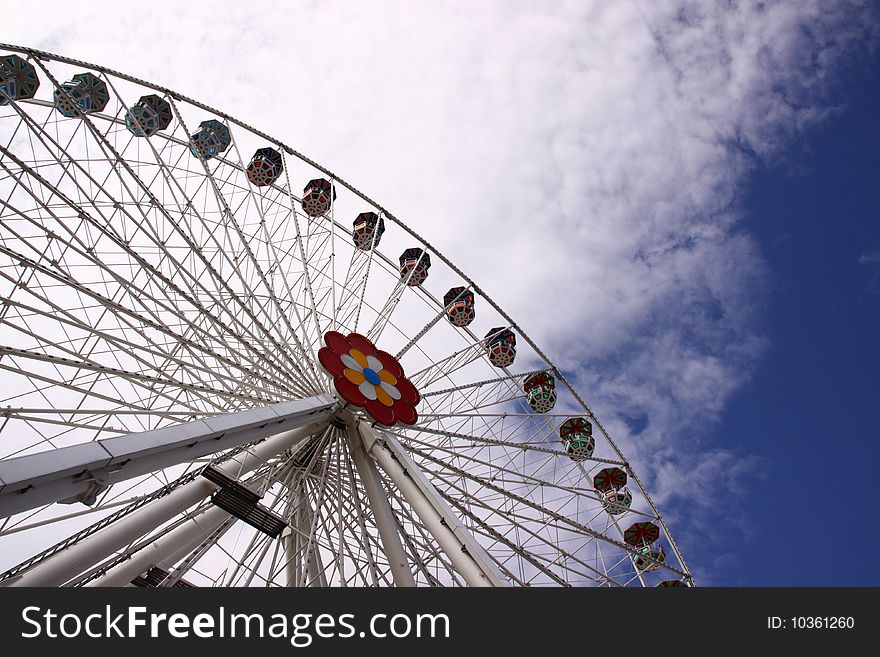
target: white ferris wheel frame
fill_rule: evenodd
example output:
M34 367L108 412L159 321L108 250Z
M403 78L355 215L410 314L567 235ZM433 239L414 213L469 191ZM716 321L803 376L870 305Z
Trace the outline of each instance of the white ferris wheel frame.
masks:
M168 89L103 67L37 50L2 44L0 50L25 56L57 90L62 87L46 64L57 63L82 67L111 81L115 78L152 91L167 99L186 134L191 135L177 104L201 109L277 148L284 158L284 180L278 183L288 196L302 271L303 317L294 302L283 309L278 297L249 299L268 317L267 303L286 321L293 344L282 344L269 332L249 339L270 341L280 360L265 360L256 348L238 354L253 374L249 385L209 390L197 384L181 385L191 392L222 395L246 408L230 412L196 410L156 411L168 420L190 420L142 432L131 432L0 461L0 538L92 511L74 512L51 520L5 526L11 516L55 502L91 502L111 485L182 463L203 462L253 490L262 491L281 481L288 497L277 496L273 504L293 508L289 526L276 541L267 586L282 576L287 585L327 585L327 566L317 544L317 526L335 521L322 515L321 505L331 494L329 461L336 460L338 553L349 549L342 537L345 515L367 535L368 518L378 537L363 544L364 558L337 554L336 575L345 584L344 568L365 559L372 565L361 577L362 585L414 586L417 581L440 584L432 569L412 557L427 552L448 571L452 583L481 587L523 583L474 536L476 529L560 586L570 583L546 559L540 558L468 511L449 491L468 495L467 482L508 497L529 513L540 513L586 537L607 543L631 561L641 554L625 541L616 517L608 515L617 539L438 458L443 452L454 453L454 443L427 444L397 427L383 430L323 391L326 387L310 347L328 330L358 325L372 266L396 270L395 263L375 248L355 264L355 251L342 284L337 284L335 237L350 232L329 214L330 265L313 280L292 192L287 157L304 163L378 212L378 216L408 234L424 252L441 262L484 302L529 346L546 367L516 374L502 367L503 375L423 393L424 399L514 383L531 374L548 370L598 431L616 458L590 457L590 461L623 467L649 509L642 516L658 523L678 563L655 563L664 572L693 586L693 578L663 518L627 459L575 388L530 337L485 291L419 234L344 179L281 142L227 114ZM158 564L176 564L161 584L174 586L234 523L229 513L205 501L222 486L192 470L154 493L129 502L113 500L100 509L120 509L9 570L0 586L124 585ZM415 266L394 287L365 335L378 341L407 289L414 289L435 312L432 318L396 354L400 359L445 317L447 306L421 286L409 286ZM426 389L482 356L484 342L464 326L460 332L469 338L463 348L409 376ZM419 435L566 458L566 453L545 444L517 443L441 427L420 427ZM487 396L450 412L419 413L433 421L487 418L534 420L535 414L491 411L499 402ZM252 583L274 543L255 534L242 559L220 584ZM83 358L76 367L122 378L146 388L169 382L142 372L114 371ZM216 373L198 353L195 324L188 365L225 379L231 385L241 365L224 364L225 372ZM0 346L0 357L67 365L56 356L11 346ZM2 144L2 157L63 198L64 192ZM6 417L39 418L43 413L91 416L89 409L7 408ZM237 229L234 214L201 153L205 180ZM560 553L606 585L621 583L560 547ZM530 490L555 484L516 471L511 460L506 466L486 461L483 465L530 480ZM319 481L306 485L304 474L294 487L298 470L310 470L321 458L326 461ZM25 123L34 121L19 106L53 107L49 101L30 99L10 102ZM218 156L216 160L242 171L244 163L234 135L230 141L236 158ZM329 312L316 301L322 277L329 277ZM164 213L163 203L146 183L140 191L150 206ZM240 332L248 345L247 322L230 327L212 316L216 328ZM104 136L104 145L135 180L138 176ZM340 316L347 300L337 298L337 289L351 301L357 298L355 316ZM272 403L273 386L285 387L290 401ZM274 289L252 253L254 270L267 289ZM384 574L371 550L380 545L388 569ZM341 477L347 473L352 500L343 500ZM549 424L572 413L546 413L539 417ZM78 118L100 139L89 114ZM162 138L188 148L192 144L170 134ZM100 114L95 118L119 125L120 117ZM101 414L122 415L136 411L102 409ZM227 284L229 302L238 302L237 292ZM422 471L431 462L446 473ZM629 581L647 585L642 571ZM246 202L260 204L248 186ZM224 299L203 289L215 304ZM56 308L61 321L76 323ZM124 348L118 337L103 335L107 339ZM3 253L24 259L3 246ZM79 166L70 154L68 167ZM44 267L41 274L59 277Z

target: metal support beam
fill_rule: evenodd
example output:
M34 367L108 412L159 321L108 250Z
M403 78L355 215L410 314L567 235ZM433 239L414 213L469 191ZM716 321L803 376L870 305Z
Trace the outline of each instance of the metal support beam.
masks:
M352 423L364 424L353 418L351 423L346 426L346 435L351 455L367 494L391 570L396 587L412 587L416 586L409 562L401 542L396 521L388 499L381 485L379 475L372 460L367 457L361 435Z
M506 586L497 567L483 547L478 543L456 515L448 507L434 487L393 436L378 432L363 422L358 422L357 429L367 453L374 458L397 486L407 501L465 580L469 586Z
M201 477L160 498L42 562L20 576L2 584L13 586L60 586L86 569L100 563L108 556L204 499L217 489L217 485L205 478ZM251 450L242 453L218 467L231 476L238 477L253 470L322 429L328 421L327 417L317 422L275 435Z
M172 566L198 547L202 541L216 531L230 514L218 506L207 507L199 514L194 516L125 561L110 569L101 576L89 582L86 587L113 587L126 586L139 575L147 571L154 566ZM261 476L248 483L249 490L258 489L267 481L267 476Z
M282 544L284 549L285 561L285 581L287 587L294 587L298 585L300 567L299 558L300 551L299 540L299 532L292 527L288 527L282 535Z
M291 524L281 536L285 557L286 587L315 586L326 587L328 583L317 543L310 543L309 539L314 519L314 514L310 503L304 493L304 488L302 483L292 492L291 511ZM304 561L308 561L308 570L304 573ZM311 555L305 551L311 546Z
M306 572L301 575L300 585L311 586L327 587L327 581L322 560L317 542L310 542L306 537L305 541L301 539L303 552L300 558L306 560L308 564ZM301 495L299 504L294 515L294 520L300 536L310 537L314 519L314 512L307 496ZM311 551L310 555L305 551L308 547Z
M163 564L172 565L184 557L198 546L201 541L217 529L230 514L217 507L209 507L201 514L192 518L169 533L138 552L129 559L108 570L105 574L89 582L86 587L115 587L126 586L139 575L147 571L153 566Z
M112 484L252 442L329 417L337 405L329 395L319 396L206 418L149 431L99 440L24 456L0 460L0 518L54 502L93 504L97 494Z

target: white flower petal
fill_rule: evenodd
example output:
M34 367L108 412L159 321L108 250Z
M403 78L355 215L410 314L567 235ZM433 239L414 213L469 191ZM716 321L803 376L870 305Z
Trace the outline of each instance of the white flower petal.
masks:
M372 384L367 381L363 381L358 387L361 393L369 400L373 400L377 399L376 387Z
M348 368L360 373L363 371L363 367L349 354L344 354L340 357L342 361Z
M382 388L392 399L397 400L401 399L401 394L396 387L386 382L382 381L380 384Z
M377 358L373 356L367 356L368 367L373 370L378 374L384 367L381 361Z

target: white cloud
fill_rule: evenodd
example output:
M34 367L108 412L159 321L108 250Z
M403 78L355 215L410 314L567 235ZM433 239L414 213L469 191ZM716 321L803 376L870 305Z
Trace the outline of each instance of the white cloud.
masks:
M152 3L146 11L121 12L126 5L21 3L5 21L7 39L109 66L163 84L222 109L300 149L381 202L434 243L486 289L578 381L663 501L675 506L693 483L713 505L752 468L731 446L699 447L698 434L719 417L731 395L747 381L762 349L759 303L767 278L758 244L739 227L738 199L755 157L772 162L785 155L809 128L836 110L831 92L840 60L877 31L869 2L800 1L712 3L668 0L662 2L452 3L371 2L286 3L265 13L233 2ZM623 417L645 417L645 428L632 440ZM696 548L700 540L679 537L685 548Z

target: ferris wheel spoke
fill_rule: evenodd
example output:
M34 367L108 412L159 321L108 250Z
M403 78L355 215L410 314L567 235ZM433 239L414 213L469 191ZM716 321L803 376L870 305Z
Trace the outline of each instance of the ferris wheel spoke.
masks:
M257 275L260 284L268 291L268 296L276 310L277 316L272 315L257 301L268 320L280 320L287 330L289 335L294 336L295 331L289 321L287 314L281 307L274 289L268 279L250 245L251 240L245 235L236 218L236 213L231 210L220 188L220 184L211 173L204 158L199 156L215 194L220 213L227 225L232 227L244 253ZM246 185L247 196L254 204L262 220L258 223L265 229L266 217L257 201L251 187ZM232 138L232 143L238 158L238 163L233 165L233 169L243 172L245 168L236 141ZM276 348L280 348L280 342L275 342ZM301 356L305 354L300 344ZM254 296L254 300L258 300L259 296Z
M337 286L336 267L336 255L335 232L333 229L335 210L335 203L331 202L329 215L330 251L330 277L331 281L330 294L330 299L332 318L331 330L336 330L338 326L338 319L336 295ZM333 180L331 178L330 182L331 186L331 190L335 189Z
M146 414L151 413L151 409L133 404L126 400L124 396L118 397L113 397L106 394L92 391L88 396L93 399L106 401L115 405L140 411ZM53 388L64 388L78 393L82 391L79 386L72 385L63 379L55 379L40 373L32 372L28 372L28 375L31 380L44 382ZM10 372L14 374L19 374L23 371L28 371L16 366L10 366L0 361L0 369ZM198 409L193 408L191 412L198 413Z
M284 562L280 567L272 566L266 580L271 584L277 577L281 570L288 570L288 586L302 586L307 576L324 584L326 568L321 564L317 519L321 509L329 475L327 464L336 441L327 437L333 435L328 431L317 445L309 448L310 455L308 464L301 467L294 464L293 470L285 485L287 491L284 517L291 523L288 530L291 536L281 541L285 544ZM314 510L308 494L308 481L320 461L322 466L320 492L314 501Z
M234 586L238 585L249 586L255 576L263 579L266 586L270 586L273 580L271 567L268 575L264 576L258 572L271 547L280 543L280 537L274 538L258 531L252 531L252 536L248 546L239 558L235 560L235 568L225 584L227 586ZM274 510L277 504L282 499L280 495L268 509ZM251 563L246 562L250 559Z
M358 302L347 316L347 321L340 320L338 325L350 328L357 333L362 307L369 307L376 315L378 322L384 311L376 308L367 303L365 299L366 289L373 263L383 271L394 278L396 283L409 281L410 275L402 279L399 266L377 249L377 232L374 230L368 256L356 247L351 261L366 262L366 269L356 288L352 288L349 281L357 279L357 275L351 273L352 265L346 277L344 287L349 290L349 294L354 293L358 298ZM440 304L423 287L418 286L419 296L433 308ZM341 235L353 240L352 231L333 220L333 229ZM385 214L384 210L378 208L377 221ZM389 299L396 295L397 285L395 287ZM354 321L351 320L351 314L354 314ZM340 310L344 304L340 303Z
M99 329L78 319L69 312L51 301L50 295L46 293L36 295L44 305L48 306L52 312L44 311L34 306L10 300L6 303L7 308L18 307L64 325L71 326L90 334L96 339L90 350L85 350L87 354L94 351L98 347L99 339L102 344L111 343L108 352L112 354L120 353L111 347L126 344L132 345L133 343L112 337L106 332ZM42 274L47 275L61 283L66 282L65 278L43 267L37 267L24 256L5 251L6 255L16 258L22 266L31 266L33 271L38 271ZM121 306L112 300L103 299L84 286L80 285L73 285L77 290L99 301L103 301L103 307L105 311L111 308L117 309ZM124 352L143 361L136 351L152 355L158 355L156 351L139 345L135 351L124 348ZM191 371L200 369L204 372L211 372L200 358L202 366L197 363L192 366ZM30 285L27 290L32 294L41 292L41 286ZM20 330L36 337L34 333L23 327L16 327ZM63 342L55 341L54 346L63 347ZM0 272L0 276L12 280L5 274ZM223 379L223 375L219 373L218 378ZM159 326L155 322L153 326ZM166 330L166 334L171 332Z
M117 432L123 435L133 432L125 429L106 425L106 420L100 424L90 424L70 420L54 419L43 417L35 417L13 412L6 412L5 417L24 421L33 428L33 423L40 423L65 427L73 429L82 429L93 433L97 435L103 432ZM39 442L45 442L53 445L52 440L59 438L61 434L57 434L51 438L45 437ZM33 446L28 446L26 449Z
M304 280L305 294L308 302L315 331L313 338L309 339L303 324L305 344L317 344L323 334L313 291L311 278L306 264L308 261L305 254L305 248L293 197L288 164L284 150L282 150L283 165L286 184L290 215L296 234L296 242L302 266L302 275Z
M461 503L456 497L442 490L441 495L462 514L468 516L475 525L475 531L495 542L505 545L512 553L520 556L561 586L569 586L568 582L552 570L537 557L503 534L482 518L473 513L469 507ZM506 566L503 561L495 558L500 568L514 581L523 586L528 586L528 582L522 580L510 570ZM552 543L524 525L520 528L554 548L559 549L557 545ZM439 477L450 489L457 490L460 494L465 495L466 491L443 477ZM477 499L472 502L490 513L495 513L495 509ZM493 554L492 548L488 547L489 554ZM564 554L563 549L559 552Z
M375 320L373 325L366 335L369 340L376 342L388 324L394 311L399 303L402 296L406 289L410 287L414 276L427 254L427 251L422 250L415 264L404 273L397 282Z
M358 537L358 516L353 504L342 504L343 513L334 518L325 517L328 523L327 528L328 536L331 528L335 527L338 532L349 533L347 537L335 544L334 557L340 564L344 564L346 559L352 564L353 574L345 579L343 571L339 568L340 585L345 586L353 585L362 586L378 585L379 579L387 582L384 572L380 572L379 566L371 557L380 548L371 540L365 540ZM374 576L374 580L368 579L367 572ZM352 545L359 549L359 553L354 552ZM333 546L332 538L328 538L328 542ZM367 524L365 519L365 532ZM359 578L360 584L356 584Z
M443 412L450 414L462 414L465 410L476 414L481 409L513 402L519 402L521 406L526 407L523 403L524 394L521 382L517 381L520 375L511 375L497 380L477 385L470 384L444 389L442 398L428 393L423 397L435 416ZM533 409L530 409L529 417L537 417Z
M475 439L471 444L479 443L481 438L492 440L497 444L509 445L521 449L532 449L558 455L555 463L562 463L573 457L568 451L561 452L554 446L557 431L547 418L542 416L510 414L468 414L448 414L444 417L437 418L425 417L424 422L415 428L430 430L429 424L437 424L433 431L444 431L449 439L467 436ZM597 456L593 453L579 455L577 459L597 463L605 463L623 466L623 462ZM515 456L515 452L508 452L511 464ZM516 436L517 440L511 440L511 436ZM578 466L583 472L583 465ZM513 423L507 422L513 418ZM451 442L447 440L440 444Z
M367 285L372 257L372 251L368 256L358 249L354 249L340 291L339 301L336 310L337 319L336 328L350 328L351 331L356 332L365 290Z
M62 314L72 318L65 323L77 322L77 327L86 330L96 336L100 336L105 341L112 340L106 332L102 332L95 328L84 324L75 319L68 311L60 309L46 295L42 295L41 302L50 307L56 315L50 315L33 306L27 306L13 302L6 302L10 305L16 305L28 308L31 312L40 313L57 321L66 322L58 316ZM104 305L105 309L119 310L123 308L119 304L101 297L82 285L76 286L79 291L88 295ZM175 337L178 343L186 342L191 343L192 341L172 332L157 321L145 324L150 328L161 330L167 335ZM214 352L207 352L218 360L241 367L233 361ZM204 360L200 358L191 368L206 370L207 366ZM40 273L48 274L61 282L66 280L43 268ZM126 315L134 317L139 320L143 321L143 316L130 311L126 311ZM150 352L150 350L140 346L140 351ZM135 330L139 329L128 322L128 326ZM30 264L21 259L21 256L17 256L23 264ZM221 372L219 378L224 378ZM154 339L153 344L158 344ZM82 310L86 310L85 305Z
M484 521L474 513L471 507L475 505L483 509L488 515L496 516L498 522L496 534L503 531L527 534L560 556L578 563L589 572L573 571L579 575L598 581L607 579L607 576L575 555L566 551L558 537L551 540L547 535L548 527L543 523L536 523L535 518L526 516L512 509L504 512L497 501L488 502L481 499L461 484L457 484L440 473L435 472L434 476L452 490L457 491L460 497L458 500L448 492L440 491L445 495L455 501L457 507L478 522ZM531 554L522 547L524 541L519 537L517 544L517 553ZM538 555L530 555L536 558L543 558ZM504 540L510 540L505 535ZM553 565L548 563L547 568ZM534 529L529 525L535 525Z
M312 504L307 495L303 496L304 504L296 510L302 512L302 527L308 529L303 552L304 557L302 572L302 580L307 586L316 582L322 586L326 586L326 579L324 575L324 569L320 561L320 554L317 542L318 527L317 522L318 515L315 511L323 505L327 489L327 484L329 469L326 465L333 450L333 446L336 440L327 440L321 450L321 457L324 463L313 509Z
M518 556L528 561L551 579L566 586L571 583L551 569L555 566L579 578L591 580L603 584L616 585L606 572L595 567L573 554L565 550L558 536L551 540L546 534L546 528L540 524L533 530L534 519L512 511L502 514L498 507L479 500L472 500L471 503L483 508L487 517L496 516L496 529L453 496L443 493L462 513L471 517L484 531L478 532L497 543L503 543L511 549L511 554L507 559ZM525 549L525 543L529 540L537 541L550 552L549 556ZM437 476L453 490L457 490L466 499L472 497L468 491L443 477ZM518 537L515 541L502 533L501 528ZM567 562L579 564L585 570L578 570ZM523 585L530 585L531 581L517 580ZM522 539L519 534L526 534L530 539ZM493 548L489 546L490 553Z
M283 316L288 328L288 332L296 347L298 357L302 362L302 369L310 372L310 379L313 383L315 390L321 389L320 378L311 355L310 349L303 343L294 327L289 322L288 314L279 307L279 313ZM281 269L281 257L272 236L268 234L265 222L261 224L264 235L264 239L273 261L272 269ZM295 299L296 295L289 282L288 272L284 271L281 275L281 281L288 299ZM305 326L297 303L293 302L289 305L295 317L297 326Z
M456 586L465 586L465 583L451 562L437 544L436 540L428 532L421 521L413 513L409 505L394 486L385 478L383 484L390 500L396 504L398 512L396 516L400 534L407 548L411 563L413 563L432 585L441 585L440 569L444 570L443 575ZM429 571L432 567L436 570L436 574Z
M500 384L509 384L515 381L520 381L530 376L545 371L543 370L534 370L521 373L515 373L489 379L473 382L439 390L426 392L422 394L422 398L430 398L442 395L448 395L452 393L462 393L467 390L478 390L484 387L491 387Z
M251 539L246 549L242 552L242 556L234 560L234 566L232 571L226 578L224 586L232 586L241 581L243 577L247 576L252 579L258 567L258 563L254 563L248 567L246 561L254 555L256 550L261 549L264 545L268 546L271 542L268 536L258 531L252 531ZM271 577L267 577L266 582L267 586L272 582ZM271 505L269 510L274 510L275 505Z
M366 522L363 511L363 497L360 491L359 481L356 477L352 465L352 457L349 443L345 442L341 447L347 457L344 461L348 484L348 488L351 494L358 527L360 540L358 543L366 558L372 586L378 586L379 570L368 536Z
M351 258L342 288L337 312L338 318L338 325L342 327L349 327L352 331L357 332L366 289L375 252L376 231L374 231L368 255L358 248L353 249Z
M404 447L415 444L421 445L424 450L439 451L447 453L457 461L464 460L475 465L482 466L493 472L493 480L498 480L496 473L504 473L520 479L517 483L524 485L536 485L551 489L555 489L569 495L577 495L593 501L600 505L602 501L592 490L574 487L562 482L556 482L544 479L526 472L522 469L515 469L502 466L495 462L482 460L473 455L463 452L461 447L457 446L446 447L416 440L411 437L401 436L405 438ZM486 448L471 448L482 451ZM534 469L540 469L539 465Z
M331 559L320 573L326 586L335 581L341 586L347 586L344 573L345 545L341 539L334 544L332 533L334 529L341 531L341 523L337 522L331 513L325 513L323 508L316 506L315 513L318 531L323 531L326 539L327 549L330 553ZM331 488L339 488L339 480L333 478Z
M476 443L488 445L496 445L511 449L543 453L566 459L571 458L566 452L528 443L514 442L492 437L478 436L471 434L435 429L420 425L407 428L409 430L461 440L471 443ZM626 465L624 462L596 457L589 457L585 460L606 464L622 466ZM397 435L409 442L412 438L406 433L398 433Z
M0 537L14 534L65 521L70 519L101 512L138 501L142 496L103 503L83 510L25 524L28 519L38 515L52 506L49 505L36 509L17 522L11 522L15 516L11 516L7 518L3 525L0 525ZM5 522L10 522L9 528L5 528Z
M320 235L321 244L315 245L308 257L307 266L314 295L317 314L322 321L327 330L333 330L334 321L338 322L338 309L336 305L336 292L341 283L333 278L334 258L330 251L332 238L332 233L325 232ZM304 279L306 275L301 275L299 279ZM317 236L312 239L319 239ZM333 320L336 314L337 319Z
M414 346L442 319L448 316L447 313L454 303L470 292L471 289L469 285L460 292L448 303L444 303L441 307L440 312L436 313L432 319L396 354L395 358L399 360Z
M289 494L272 493L273 488L279 485L283 486L289 483L297 468L296 463L297 453L291 452L274 464L266 464L265 469L265 475L259 485L251 488L263 497L264 504L269 511L278 513L278 508L283 505L285 509L289 503ZM248 547L242 552L233 572L228 576L227 585L234 585L238 576L243 576L242 569L251 571L247 578L252 578L259 567L260 562L265 558L268 546L277 541L281 536L275 537L258 530L247 528L252 535ZM246 566L246 561L253 556L261 549L265 550L250 567ZM281 518L286 515L286 511L280 511ZM317 435L308 440L320 439ZM302 451L302 447L295 452Z
M435 362L410 376L410 380L420 389L427 388L437 381L448 376L455 371L477 360L483 356L482 342L469 344L471 345Z
M580 514L590 509L583 507L582 502L587 502L597 514L605 514L606 510L602 500L594 491L573 487L563 481L551 481L528 473L522 468L518 470L504 467L495 463L480 459L473 455L468 455L456 450L439 447L418 441L426 449L422 450L413 447L412 452L420 455L430 450L432 453L437 450L448 453L450 463L467 463L467 465L481 469L485 473L492 473L491 479L494 483L514 486L520 489L529 488L528 494L533 496L535 487L541 487L541 502L543 507L551 503L558 508L565 508L577 499ZM626 510L635 515L641 515L647 519L655 520L653 515L633 509ZM557 498L551 499L544 493L548 490L559 492ZM472 494L468 499L474 502L478 501L478 496ZM539 471L541 466L537 465L534 469Z
M474 394L470 396L449 397L440 403L432 400L430 407L433 412L421 414L425 421L436 423L446 421L454 423L460 427L465 425L469 422L473 423L483 420L486 425L496 424L498 419L519 421L520 425L531 424L538 421L534 413L498 412L489 412L493 410L499 411L509 407L505 405L522 401L523 395L519 389L507 387L496 390L483 391L483 394Z
M595 507L600 508L600 502L597 498L566 485L562 482L553 482L534 474L530 474L523 469L517 470L480 459L471 454L458 453L453 450L436 448L450 454L449 463L467 471L474 471L486 476L491 472L491 479L494 483L515 488L525 495L534 496L539 493L540 503L545 506L552 502L556 502L555 506L560 507L574 500L596 502ZM427 451L409 445L410 450L422 457ZM538 474L547 462L529 465ZM548 493L556 494L556 498L548 498ZM430 445L426 445L427 449L434 452Z
M170 279L148 265L144 259L132 249L126 241L113 235L105 228L95 225L101 232L110 238L114 245L124 250L146 271L151 275L160 277L163 285L158 288L168 294L167 290L173 290L180 295L182 291ZM126 281L112 270L104 267L100 260L89 254L91 247L84 245L77 255L87 259L108 273L117 283L126 287L132 287L132 284ZM73 210L79 214L80 219L88 219L88 215L84 213L76 204L70 201L59 190L54 189L55 194ZM137 296L132 294L132 298L138 301L149 313L149 309L144 305L143 300L152 298L143 288L139 288ZM171 310L168 305L160 305L162 311L176 314L186 321L179 312ZM212 318L211 314L205 309L202 318ZM28 170L24 163L17 161L23 172ZM200 304L193 299L187 299L198 308ZM65 242L68 248L72 246L72 242ZM64 226L64 222L57 218L60 224ZM193 323L189 322L189 326L196 327ZM247 341L240 341L248 346ZM59 235L55 234L56 240ZM158 303L158 299L153 300Z
M337 445L336 453L335 474L335 485L337 493L336 504L336 510L337 548L334 553L337 562L338 580L341 586L346 586L345 565L343 554L347 547L342 517L343 513L343 495L344 487L342 467L342 460L345 447L345 442L340 440ZM333 523L333 515L328 512L328 522ZM327 532L330 537L330 529L328 528Z
M310 272L318 312L319 316L325 318L327 327L333 326L334 316L336 309L335 301L336 289L340 283L334 278L335 258L333 251L333 230L323 230L319 233L315 233L311 239L316 242L307 254L307 265ZM310 226L316 222L306 220Z
M124 379L131 383L145 387L158 385L163 387L183 389L198 394L204 402L212 403L210 398L215 397L266 403L273 400L256 396L239 394L161 377L152 376L138 372L128 371L107 367L97 363L70 359L33 351L13 348L0 345L0 354L38 361L48 362L58 367L67 367L90 371Z
M565 527L569 530L603 541L628 553L638 556L634 549L624 543L620 542L601 533L556 511L547 508L529 499L497 485L485 477L471 473L435 457L423 451L410 448L410 451L415 452L423 459L431 462L438 466L499 494L512 501L531 508L539 513L542 523L553 522ZM684 577L685 574L667 564L661 566Z
M170 353L164 353L123 338L119 338L82 321L47 298L44 303L49 307L49 311L44 311L36 307L13 301L7 302L7 306L12 306L37 316L56 321L60 324L73 328L101 340L102 352L97 352L97 344L88 352L90 357L101 355L115 356L116 364L122 366L118 354L122 353L138 362L147 370L153 370L159 373L166 371L168 366L172 363L179 367L170 374L183 372L196 379L200 385L207 386L210 379L216 379L228 392L233 392L236 384L236 379L225 373L210 369L202 359L191 364L175 357ZM38 335L24 326L18 326L7 317L6 325L36 339L41 339ZM56 341L51 345L75 357L79 356L82 350L71 349L64 342ZM272 398L278 393L254 384L252 390L262 393L265 398ZM153 345L160 344L154 340ZM72 347L74 341L69 341Z
M307 585L325 587L330 586L334 579L339 579L339 549L334 546L332 538L328 535L332 525L322 507L316 505L312 521L315 528L315 540L312 555L308 560L308 573ZM329 559L325 559L325 554L329 555Z
M107 157L108 162L117 164L126 170L136 184L149 199L151 206L155 207L159 209L164 207L150 191L148 187L129 164L125 161L88 118L84 118L84 123L88 125L102 148L109 150L113 157ZM130 187L125 182L120 175L119 180L122 184L121 186L129 195L132 199L134 206L140 209L140 200L134 194ZM165 249L162 239L156 239L155 242L158 247L164 251L166 256L173 260L170 252ZM166 211L165 215L170 225L175 226L177 225ZM252 314L250 318L254 321L255 325L262 326ZM135 222L143 229L143 225L149 223L145 222ZM114 200L113 205L118 209L120 204ZM200 249L196 248L192 251L201 255ZM186 269L178 266L177 270L186 272ZM215 273L211 267L207 267L209 273ZM232 292L227 283L225 286L228 292ZM264 333L271 337L268 331L263 327ZM186 235L181 232L184 239L188 239ZM105 194L109 195L103 187L101 187ZM194 210L194 205L190 204L189 207ZM218 246L218 252L224 250ZM221 280L221 287L226 283ZM128 215L129 219L134 220L132 216ZM176 287L172 285L172 290ZM116 170L115 165L112 169ZM146 230L143 234L147 234Z
M346 586L390 586L394 585L390 570L379 558L384 552L375 526L365 514L365 527L367 534L359 535L360 526L352 525L343 525L352 531L340 550L339 555L341 559L348 559L353 572L346 578ZM349 509L343 522L351 521L358 522L356 511Z
M529 463L525 457L527 452L515 450L506 450L506 462L498 462L497 457L492 467L501 468L516 469L526 472L527 466L537 473L539 468L549 464L554 478L558 475L557 465L560 460L558 456L554 454L555 449L536 466L534 462ZM485 425L479 428L492 435L492 439L504 444L512 442L499 436L518 435L520 427L505 428L503 424L505 418L500 418L487 422L485 417L480 417L478 421L473 417L468 419L473 424L481 421ZM445 440L440 443L440 447L455 444L451 436L444 436ZM532 441L522 440L514 444L521 445L535 445ZM522 454L523 458L521 465L516 464L517 453ZM532 415L520 421L520 425L533 420ZM500 421L502 423L501 430L497 431L493 425ZM530 492L531 494L541 483L534 483ZM546 481L546 474L538 481L542 482ZM470 430L470 435L475 433L475 427ZM465 428L462 421L459 432ZM470 445L474 447L477 443L471 441ZM456 457L456 461L462 460Z
M53 312L44 311L34 306L10 300L6 302L7 307L16 307L91 334L96 339L91 349L85 350L86 354L93 353L100 343L106 345L105 349L111 354L126 353L153 368L158 367L147 362L137 354L140 353L156 357L162 357L166 355L141 345L136 345L130 341L113 337L108 333L78 319L65 309L61 308L52 302L48 294L40 295L40 301ZM221 372L212 372L201 357L195 363L187 364L188 373L201 379L199 372L210 374L221 380L234 381L232 377ZM99 297L90 290L80 285L76 289L103 303L104 312L111 308L120 309L119 304ZM186 339L166 329L163 333L175 336L179 344ZM233 364L234 362L213 352L212 355ZM168 361L184 362L168 355ZM62 347L64 343L55 340L54 346ZM126 345L121 352L113 348ZM129 327L136 331L141 330L129 323ZM40 290L35 286L30 286L29 291ZM155 321L150 328L155 328L160 325ZM26 328L18 327L19 329L32 335ZM152 339L153 344L158 346L160 343ZM44 268L41 273L48 273ZM85 305L82 310L88 310ZM141 315L137 319L144 319Z
M342 301L336 310L337 322L338 327L343 328L351 326L351 314L355 315L354 323L355 329L359 319L362 308L366 307L376 312L375 308L365 301L364 296L368 281L369 268L364 272L361 282L353 290L350 281L343 283L339 281L333 281L332 274L325 270L329 263L328 259L324 268L316 266L310 268L312 279L311 283L315 291L327 290L341 288L340 297ZM326 301L317 303L317 315L329 323L333 321L332 307L328 309L330 302ZM348 314L342 314L344 310L342 303L349 304L356 295L358 299L358 303L354 308L350 308ZM297 282L304 280L306 274L299 274ZM325 247L330 239L328 235L324 241ZM339 224L334 224L337 229L342 230Z

